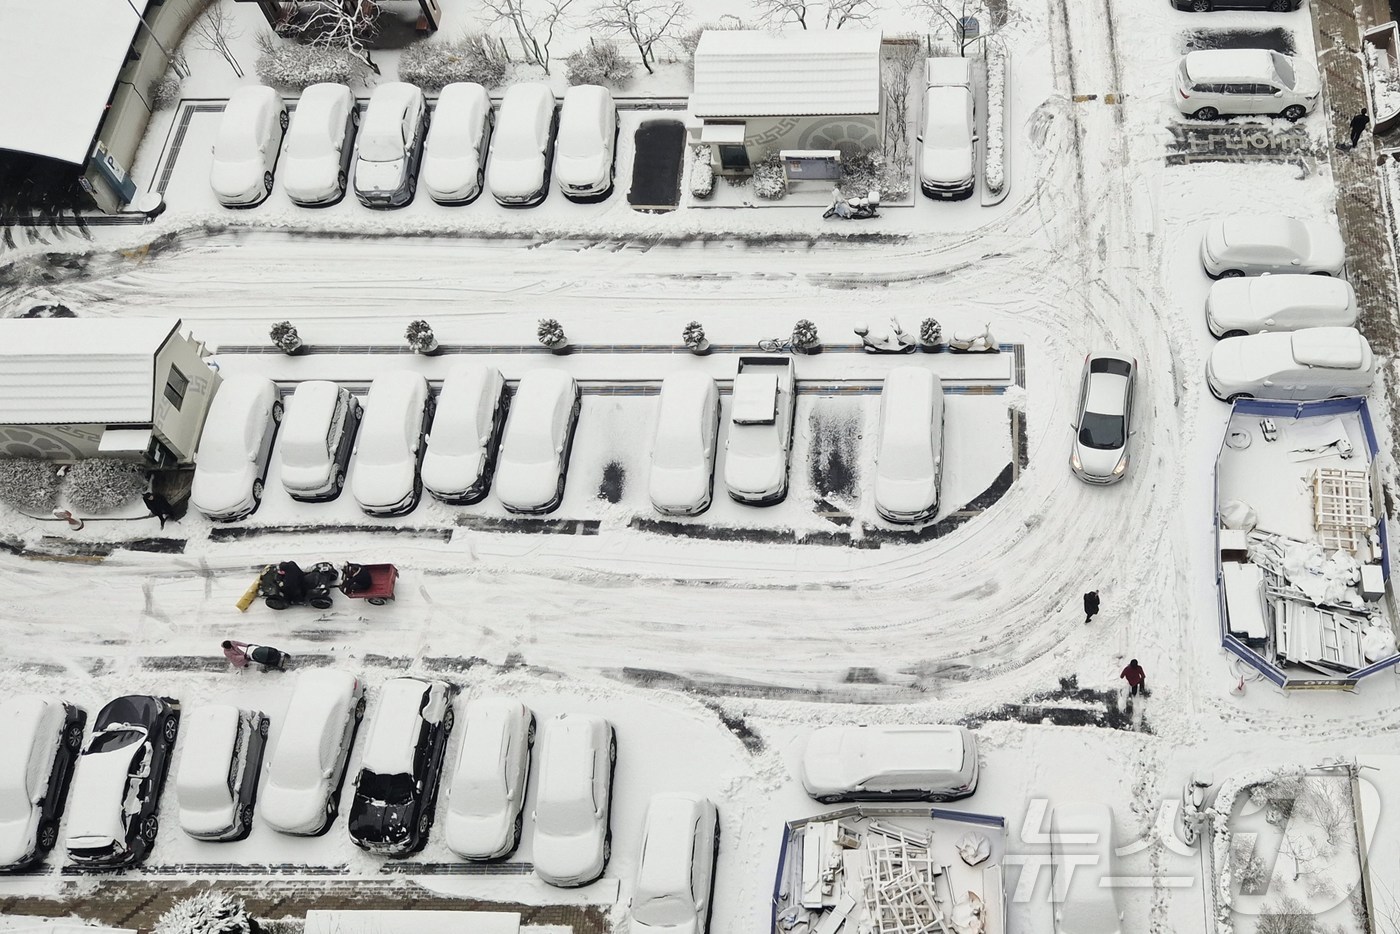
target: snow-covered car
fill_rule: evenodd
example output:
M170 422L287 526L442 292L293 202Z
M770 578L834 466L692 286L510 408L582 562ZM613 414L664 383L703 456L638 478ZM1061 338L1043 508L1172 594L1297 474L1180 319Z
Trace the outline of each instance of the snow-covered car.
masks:
M975 190L974 150L977 140L971 59L962 57L934 57L926 60L926 85L922 131L917 138L920 143L919 179L922 192L931 199L962 200L971 196Z
M490 144L486 178L487 185L497 202L506 206L528 206L540 203L547 195L556 116L555 99L549 85L543 82L528 82L511 86L503 98Z
M492 110L488 91L478 83L453 82L442 88L432 114L432 122L426 139L421 176L426 191L435 202L446 205L467 204L479 196L484 183L487 149L492 123Z
M976 736L969 730L956 726L934 725L893 725L889 726L838 726L818 728L809 738L802 761L802 780L808 795L823 803L834 803L847 800L898 800L947 801L970 796L976 789L979 769Z
M606 87L585 84L568 87L561 106L554 162L554 174L562 194L571 199L591 199L609 194L613 186L615 150L617 132L617 111L611 94Z
M1070 459L1071 471L1080 479L1093 484L1112 484L1125 477L1130 461L1126 448L1133 432L1132 415L1137 367L1135 358L1112 350L1092 352L1085 357L1075 420L1071 426L1075 433Z
M1223 339L1213 347L1207 361L1207 381L1212 394L1227 402L1251 398L1305 400L1368 394L1374 377L1374 357L1368 340L1354 328L1324 327Z
M1328 277L1270 276L1222 279L1212 284L1204 304L1209 331L1216 337L1231 337L1276 331L1288 331L1312 327L1352 327L1356 323L1358 312L1354 288L1343 279Z
M1275 115L1295 122L1316 108L1321 88L1319 76L1312 64L1268 49L1254 48L1192 50L1183 57L1176 71L1172 98L1179 112L1198 120L1212 120L1223 115Z
M462 740L451 785L448 790L448 808L445 826L447 846L456 854L470 860L503 859L516 849L522 838L523 814L532 749L536 731L534 715L524 704L506 697L485 697L468 703Z
M539 514L551 512L559 506L564 492L568 465L581 406L580 390L572 376L557 370L538 369L526 373L517 387L501 444L495 484L498 498L509 512Z
M786 357L740 356L732 393L730 423L726 446L724 477L730 497L738 502L755 505L769 505L780 502L786 497L789 484L789 466L795 418L795 378L792 360Z
M348 465L362 413L359 401L348 391L329 381L309 380L299 384L288 401L281 440L278 446L281 481L287 493L295 500L309 502L334 500L343 489Z
M359 771L354 780L354 793L348 817L348 829L353 843L366 850L394 857L406 856L425 846L433 820L443 760L455 717L452 702L454 688L445 681L398 678L387 681L382 690L378 709L373 718Z
M1201 258L1206 273L1213 279L1283 273L1341 276L1345 261L1345 246L1338 229L1324 222L1300 220L1282 215L1263 214L1226 216L1209 221L1202 239Z
M889 371L882 388L876 452L874 491L877 512L888 521L898 523L916 523L932 518L938 509L942 470L943 426L943 394L940 378L930 370L916 366L902 366Z
M1122 877L1118 869L1112 808L1100 801L1062 801L1055 804L1050 816L1051 890L1055 934L1121 934L1123 912L1118 902L1116 880Z
M290 835L319 835L327 831L339 809L339 796L354 739L365 710L364 687L358 678L348 672L331 669L301 671L289 703L265 775L258 812L263 822L274 830Z
M539 784L534 814L535 827L532 850L535 871L543 881L556 886L571 887L588 884L602 875L611 854L610 814L616 753L615 731L608 721L598 716L562 713L547 722L541 743Z
M213 157L210 173L210 185L221 204L227 207L252 207L263 202L272 190L283 136L288 126L288 115L283 101L272 88L260 85L241 87L234 91L225 107L212 151Z
M300 97L287 135L282 170L283 187L291 201L302 206L323 206L339 203L347 190L350 168L354 153L354 137L360 118L353 93L347 85L336 83L318 83L307 87Z
M449 370L438 396L436 411L421 468L422 485L436 498L447 503L468 504L480 501L488 493L509 403L503 377L497 368L488 364L469 363L455 365Z
M77 764L67 825L66 850L73 865L83 869L107 869L132 865L144 859L157 839L159 824L157 812L180 723L180 702L171 698L145 695L127 695L112 700L98 712L93 723L93 731Z
M421 489L418 472L424 437L433 416L433 402L426 379L420 374L408 371L397 371L378 376L373 381L365 403L366 413L356 448L352 492L363 511L370 515L391 516L410 512L417 504Z
M207 414L199 443L189 502L201 513L214 521L231 521L245 517L256 510L262 498L275 437L283 415L283 406L275 383L266 377L244 374L225 378L220 384Z
M713 378L701 373L685 371L671 374L663 380L651 458L648 486L650 499L657 511L667 515L699 515L711 505L720 412L719 392Z
M55 845L69 787L82 744L85 712L56 698L32 695L16 695L0 700L0 772L0 871L22 870L43 858Z
M1287 12L1299 9L1303 0L1172 0L1173 6L1178 10L1192 12L1210 12L1216 10L1250 10L1276 12Z
M416 86L402 82L387 82L377 86L371 96L360 135L354 173L354 185L357 198L367 207L376 208L402 207L412 202L416 189L417 177L428 120L424 95Z
M183 752L175 778L180 825L187 834L197 839L212 841L233 841L245 838L252 829L257 790L270 723L268 717L260 711L224 704L210 704L194 709L187 718Z
M645 820L641 850L628 917L628 934L707 934L711 912L718 853L719 829L717 810L709 799L692 795L668 793L654 795L649 804Z

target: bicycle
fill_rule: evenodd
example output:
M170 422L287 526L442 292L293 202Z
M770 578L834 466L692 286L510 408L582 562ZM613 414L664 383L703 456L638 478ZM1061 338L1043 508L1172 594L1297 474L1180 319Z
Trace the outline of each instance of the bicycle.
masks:
M794 347L791 338L773 338L758 341L758 346L761 351L772 353L794 352Z

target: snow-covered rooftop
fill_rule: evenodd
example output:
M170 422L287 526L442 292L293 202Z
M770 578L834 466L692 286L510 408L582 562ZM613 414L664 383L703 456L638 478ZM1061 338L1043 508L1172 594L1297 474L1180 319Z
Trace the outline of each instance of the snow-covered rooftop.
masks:
M41 2L0 2L0 86L8 90L0 96L0 148L44 156L75 164L84 164L136 31L149 0L102 0L45 0Z
M94 319L79 318L0 319L0 424L148 423L153 417L155 355L182 323L176 318Z
M744 30L705 31L697 47L690 110L695 117L722 117L871 114L880 112L880 31L821 31L779 34Z

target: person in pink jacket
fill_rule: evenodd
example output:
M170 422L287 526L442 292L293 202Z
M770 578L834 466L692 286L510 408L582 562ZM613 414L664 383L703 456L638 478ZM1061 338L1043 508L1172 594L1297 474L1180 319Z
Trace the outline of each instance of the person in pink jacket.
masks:
M222 645L223 654L232 666L243 669L248 664L247 643L229 640L223 640Z

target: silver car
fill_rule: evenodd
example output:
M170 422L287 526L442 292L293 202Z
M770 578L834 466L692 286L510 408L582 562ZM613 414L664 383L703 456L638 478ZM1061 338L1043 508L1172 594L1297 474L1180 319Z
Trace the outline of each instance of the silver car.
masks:
M1075 435L1070 461L1071 470L1080 479L1093 484L1112 484L1122 479L1129 465L1127 446L1132 432L1132 411L1137 363L1133 357L1114 351L1102 351L1089 354L1085 359L1075 420L1072 425Z
M354 185L357 197L364 206L381 208L400 207L412 202L416 189L418 169L428 124L425 97L419 88L403 82L390 82L377 86L370 99L360 137L355 169Z
M1209 221L1202 240L1201 259L1205 271L1212 279L1273 274L1308 274L1341 276L1345 262L1345 247L1338 229L1323 222L1301 220L1281 215L1229 215Z
M1208 292L1205 307L1208 328L1214 337L1231 337L1275 331L1288 331L1311 327L1350 327L1355 325L1358 313L1354 288L1345 280L1328 277L1262 276L1262 277L1222 279L1214 283Z

